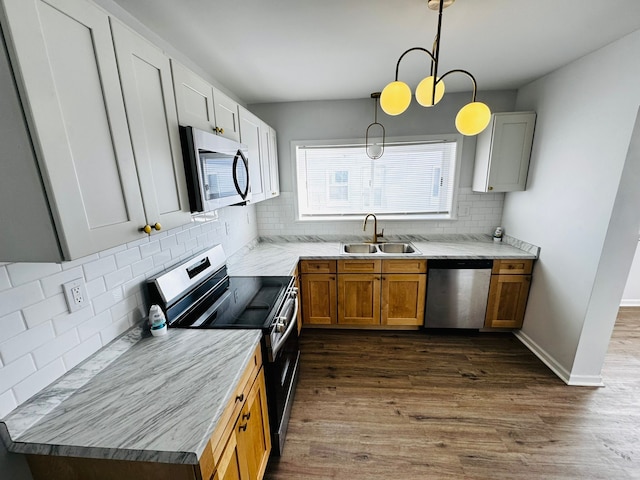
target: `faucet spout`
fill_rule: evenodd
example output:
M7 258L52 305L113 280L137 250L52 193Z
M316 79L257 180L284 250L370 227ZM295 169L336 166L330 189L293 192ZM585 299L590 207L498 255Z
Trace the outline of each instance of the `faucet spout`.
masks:
M377 228L377 218L375 214L371 213L367 215L366 216L363 223L363 231L366 231L367 219L368 221L369 217L373 217L374 221L374 227L371 244L372 243L378 243L378 237L383 237L384 229L383 229L381 233L378 233Z

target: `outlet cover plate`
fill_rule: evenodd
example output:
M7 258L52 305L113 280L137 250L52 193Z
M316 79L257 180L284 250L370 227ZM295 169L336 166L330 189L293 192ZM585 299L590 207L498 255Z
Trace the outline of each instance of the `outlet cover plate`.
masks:
M89 304L89 300L85 284L83 278L78 278L63 284L63 289L68 307L70 313L80 310Z

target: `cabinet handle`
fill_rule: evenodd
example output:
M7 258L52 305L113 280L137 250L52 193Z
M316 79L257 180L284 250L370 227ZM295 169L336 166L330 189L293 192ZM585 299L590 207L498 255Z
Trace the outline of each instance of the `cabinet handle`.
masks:
M242 402L244 399L244 394L241 394L237 396L236 397L235 401L238 402Z
M247 413L242 415L242 419L245 420L249 420L251 415L251 412L249 412Z
M215 128L215 132L218 134L219 134L223 135L224 133L224 128L221 128L216 126Z
M246 422L244 425L240 425L239 428L239 430L244 431L246 431L248 425Z
M147 224L141 229L144 233L149 234L151 233L152 229L155 229L156 231L160 231L162 227L160 223L157 222L152 226L148 224Z
M490 191L492 191L494 188L495 187L489 186L488 189Z

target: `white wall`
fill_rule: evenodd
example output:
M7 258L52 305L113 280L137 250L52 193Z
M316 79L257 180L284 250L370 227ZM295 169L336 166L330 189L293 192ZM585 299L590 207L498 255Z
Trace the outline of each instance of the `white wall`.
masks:
M623 306L640 306L640 248L636 248L636 250L627 281L625 287L620 305Z
M299 102L249 105L249 109L276 129L278 137L280 184L282 194L279 198L258 204L257 208L260 236L292 235L362 235L362 221L326 222L300 222L295 220L294 205L295 199L294 160L291 153L291 142L303 140L350 139L364 139L366 128L374 119L374 101L369 98L352 100ZM386 235L445 233L490 233L501 222L504 193L486 194L473 193L471 189L476 137L464 137L460 176L458 205L470 207L469 215L462 216L456 220L407 222L380 221L379 228L384 228ZM459 109L470 100L470 93L448 93L436 107L430 108L421 107L414 101L407 112L397 117L391 117L378 110L378 121L384 125L387 138L403 136L456 133L454 119ZM487 103L494 112L513 111L516 91L479 92L478 99Z
M540 259L536 264L526 316L520 338L553 368L566 382L580 384L599 384L602 365L624 285L637 241L640 213L637 208L640 203L637 173L640 155L628 152L640 100L638 81L640 74L640 30L551 74L519 90L516 107L521 110L534 110L538 113L527 191L506 194L503 223L509 234L541 247Z

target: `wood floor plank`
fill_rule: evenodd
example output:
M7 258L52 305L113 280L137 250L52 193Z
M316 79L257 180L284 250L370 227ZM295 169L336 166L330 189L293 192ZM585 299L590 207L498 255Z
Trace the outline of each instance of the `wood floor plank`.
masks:
M489 479L640 479L640 308L622 308L618 318L603 371L605 387L568 387L510 334L461 335L420 332L304 330L301 340L301 373L283 455L271 459L265 476L266 480Z

